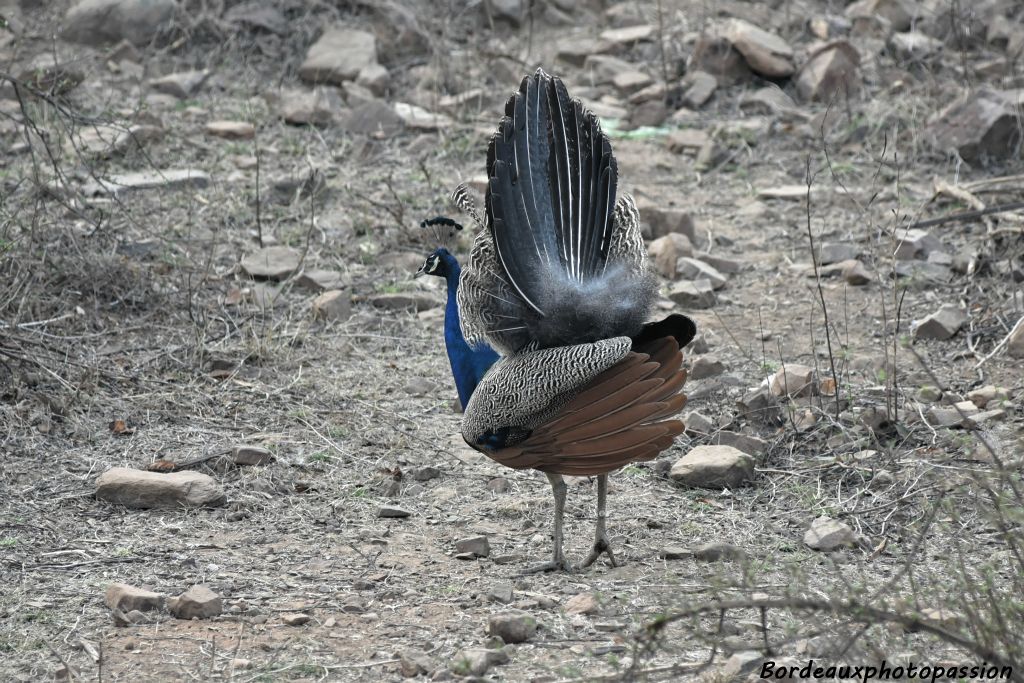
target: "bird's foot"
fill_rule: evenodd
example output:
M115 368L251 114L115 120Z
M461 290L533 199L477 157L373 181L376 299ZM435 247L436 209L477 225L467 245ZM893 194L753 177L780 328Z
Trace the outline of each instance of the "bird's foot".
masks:
M572 572L574 568L563 558L557 558L529 567L521 572L518 576L525 576L540 573L556 571Z
M590 566L603 554L607 554L610 563L612 567L618 566L614 556L613 552L606 536L602 534L596 539L592 549L585 561L581 564L581 568L586 568Z

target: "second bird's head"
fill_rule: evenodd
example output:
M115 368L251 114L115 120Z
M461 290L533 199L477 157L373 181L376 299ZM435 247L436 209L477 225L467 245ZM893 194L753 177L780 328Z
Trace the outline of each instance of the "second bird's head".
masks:
M416 273L414 277L419 277L425 275L432 275L444 278L447 278L451 271L450 266L453 258L449 251L443 247L439 247L427 257Z

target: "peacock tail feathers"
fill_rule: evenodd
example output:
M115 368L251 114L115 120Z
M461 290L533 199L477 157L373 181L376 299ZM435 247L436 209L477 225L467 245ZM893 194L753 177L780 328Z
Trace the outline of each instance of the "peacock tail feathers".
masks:
M609 140L602 132L596 116L569 96L563 83L538 69L507 102L505 115L489 145L487 167L489 180L485 203L485 226L478 235L460 284L459 301L463 333L468 341L483 340L505 355L536 349L576 345L638 333L645 321L657 291L654 277L648 273L635 204L627 195L616 202L617 168ZM457 190L459 201L473 211L466 192Z

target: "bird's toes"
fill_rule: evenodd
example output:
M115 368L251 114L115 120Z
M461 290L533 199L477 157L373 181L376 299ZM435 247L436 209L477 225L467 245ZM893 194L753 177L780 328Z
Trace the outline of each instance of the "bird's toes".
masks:
M603 554L607 554L611 567L617 567L618 563L616 562L614 554L606 537L599 537L595 542L591 551L587 558L580 564L581 568L588 568Z
M551 572L555 571L572 572L573 570L572 566L564 559L552 560L529 567L521 572L518 576L525 576L540 573Z

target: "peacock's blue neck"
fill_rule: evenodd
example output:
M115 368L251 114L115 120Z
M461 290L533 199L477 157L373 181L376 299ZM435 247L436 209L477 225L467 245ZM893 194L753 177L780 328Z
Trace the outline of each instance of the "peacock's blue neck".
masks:
M471 347L466 341L461 330L457 297L461 268L454 256L446 252L441 256L445 262L445 277L447 284L447 301L445 311L444 333L447 352L461 405L464 409L482 377L499 356L487 345L482 345L478 348Z

